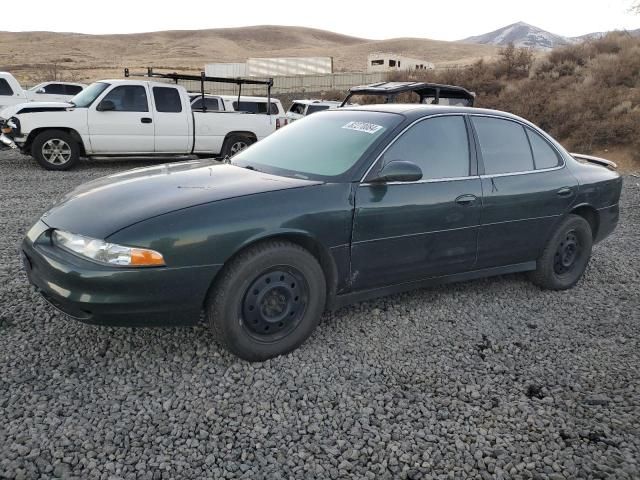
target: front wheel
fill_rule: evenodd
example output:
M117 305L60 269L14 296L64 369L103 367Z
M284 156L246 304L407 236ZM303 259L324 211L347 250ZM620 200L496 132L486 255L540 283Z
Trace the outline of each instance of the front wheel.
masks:
M60 130L47 130L37 135L32 144L31 151L32 155L41 166L48 170L68 170L75 166L79 160L80 152L80 148L78 142L67 132Z
M531 273L531 280L540 287L553 290L563 290L573 287L583 275L590 259L593 241L591 226L583 217L572 214L562 221L548 242L542 254L537 262L537 269Z
M295 244L283 241L270 241L250 248L240 254L226 266L208 296L206 310L209 323L219 342L232 353L248 361L262 361L292 351L304 342L317 326L325 306L326 288L324 273L316 258L303 248Z

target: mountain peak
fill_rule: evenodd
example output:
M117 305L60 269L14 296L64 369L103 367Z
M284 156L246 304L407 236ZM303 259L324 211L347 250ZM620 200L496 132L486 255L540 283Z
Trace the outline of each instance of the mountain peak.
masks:
M549 50L558 46L566 45L573 42L562 36L554 34L522 21L517 22L506 26L492 32L464 39L463 42L492 45L503 46L512 43L517 47L525 47L543 50Z

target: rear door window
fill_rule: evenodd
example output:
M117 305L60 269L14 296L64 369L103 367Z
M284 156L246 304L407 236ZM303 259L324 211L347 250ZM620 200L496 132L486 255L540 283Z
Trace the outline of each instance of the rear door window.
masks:
M530 171L534 170L533 158L527 137L523 126L515 122L498 118L471 116L477 134L484 164L485 174L504 174Z
M551 146L548 142L537 133L530 129L525 129L530 142L534 158L535 166L536 170L552 168L560 165L560 158L558 154Z
M182 104L180 94L176 88L166 87L153 87L153 93L155 105L158 112L177 113L182 111Z
M2 78L0 78L0 95L13 95L14 93L6 79Z

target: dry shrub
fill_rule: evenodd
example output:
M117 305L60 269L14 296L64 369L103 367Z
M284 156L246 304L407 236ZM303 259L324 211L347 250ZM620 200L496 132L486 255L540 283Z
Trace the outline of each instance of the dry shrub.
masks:
M556 49L534 63L524 62L525 67L508 67L508 62L517 62L518 49L510 50L494 62L478 62L468 68L437 71L402 73L393 75L392 80L419 80L462 85L477 94L476 106L509 111L532 121L564 143L567 148L585 153L614 146L630 148L640 161L640 40L623 33L612 33L600 39Z

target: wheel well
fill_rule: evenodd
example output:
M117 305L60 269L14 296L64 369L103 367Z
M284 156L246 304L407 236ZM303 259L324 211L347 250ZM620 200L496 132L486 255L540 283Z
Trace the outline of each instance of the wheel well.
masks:
M571 214L578 215L584 218L590 225L592 231L592 235L595 240L597 236L599 225L599 216L597 210L592 207L587 205L583 205L574 209L570 212Z
M224 141L225 141L232 136L236 135L248 137L252 139L255 143L257 141L257 137L254 132L246 131L232 131L234 132L229 132L225 137Z
M291 233L282 233L259 239L246 245L234 253L224 264L212 281L209 291L213 288L224 269L230 262L243 252L252 247L258 244L276 240L282 240L291 242L305 249L317 259L324 273L327 287L327 293L326 306L330 305L330 303L336 292L338 280L338 275L337 268L333 259L327 249L321 244L315 240L303 234Z
M80 156L86 156L86 151L84 146L83 141L80 135L76 130L66 127L43 127L32 130L29 134L24 146L24 150L29 151L34 140L39 134L45 131L50 130L56 130L63 131L69 134L78 142L80 149Z

